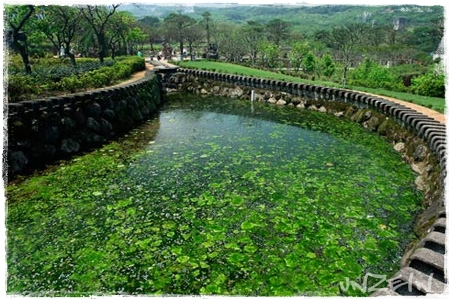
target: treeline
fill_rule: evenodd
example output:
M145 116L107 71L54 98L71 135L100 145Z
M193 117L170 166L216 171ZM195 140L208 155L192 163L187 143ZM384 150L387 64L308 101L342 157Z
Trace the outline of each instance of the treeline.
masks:
M76 59L80 57L97 57L102 64L104 59L109 56L113 59L118 55L129 55L134 54L151 40L153 31L148 24L139 21L129 13L116 11L119 5L103 6L93 6L89 5L77 6L70 6L48 5L44 6L24 5L5 5L5 22L6 42L10 50L19 54L22 58L25 73L32 74L31 62L32 58L54 57L68 57L72 65L76 67Z
M357 16L355 22L316 31L308 35L296 29L293 23L281 18L274 18L261 21L249 21L240 24L218 21L210 11L203 11L200 17L194 18L188 13L170 13L163 18L147 15L139 20L127 11L119 11L119 5L103 6L38 6L5 6L5 19L8 46L22 56L26 74L32 72L29 57L67 56L75 67L77 57L97 57L101 63L109 55L113 60L116 55L135 55L138 51L147 56L161 52L168 59L175 55L181 58L219 58L229 62L244 64L257 68L277 70L310 79L325 77L344 85L354 83L369 86L380 87L440 97L444 87L430 90L409 88L415 82L443 82L443 74L435 71L433 63L437 61L432 54L438 47L443 35L443 16L433 11L426 24L416 23L394 14L390 23L377 25L369 9ZM309 8L317 13L343 13L351 8L335 6ZM389 68L402 65L416 66L401 74L397 74L394 82L390 76L384 76ZM404 6L405 14L413 10L417 14L425 15L428 7ZM353 72L363 65L370 81ZM257 7L253 9L269 9L269 7ZM419 76L427 76L419 81Z
M172 14L165 18L161 24L162 28L172 22L179 24L174 27L177 34L172 35L170 43L179 45L179 52L184 51L183 42L189 45L187 52L192 55L208 57L208 45L212 44L217 49L219 57L225 61L257 68L276 70L307 79L323 78L340 83L393 90L403 92L411 92L423 95L440 97L444 97L444 74L433 64L439 61L439 56L433 57L432 53L439 47L443 34L443 22L439 20L427 27L415 27L410 25L401 18L389 25L380 26L367 22L352 23L345 26L336 26L327 30L320 30L310 37L303 36L301 32L296 31L292 24L282 19L273 19L263 22L250 21L244 24L221 23L213 20L212 15L207 11L202 14L202 19L197 21L185 14ZM405 65L411 66L407 68L401 68Z

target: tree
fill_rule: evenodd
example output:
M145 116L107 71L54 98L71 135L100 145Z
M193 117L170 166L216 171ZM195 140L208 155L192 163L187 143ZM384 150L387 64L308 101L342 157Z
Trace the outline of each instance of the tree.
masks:
M389 43L389 39L391 32L391 25L384 25L382 26L372 26L371 28L367 28L367 35L365 40L365 44L372 47L376 47L380 45L387 44Z
M303 59L305 56L310 50L310 46L306 43L299 42L295 42L291 47L291 50L289 54L289 57L291 61L292 65L297 72L300 68L302 64Z
M257 64L256 63L258 51L258 45L265 39L264 34L264 29L263 25L257 22L253 21L248 21L246 25L243 26L242 33L247 46L248 52L250 56L253 65Z
M207 45L210 45L210 41L211 25L211 13L207 11L206 10L203 14L202 12L202 18L203 18L201 22L203 25L205 29L206 35Z
M220 26L217 26L217 30L214 33L214 37L219 51L221 55L225 57L228 62L235 62L237 63L242 61L243 57L247 52L244 38L240 27L236 25L232 24L220 24Z
M75 55L71 45L74 38L83 30L82 22L80 22L81 15L81 11L73 7L65 6L49 5L51 6L41 6L37 8L38 13L37 16L38 22L37 20L38 27L47 37L58 51L61 46L64 50L64 55L67 55L70 59L72 66L76 65Z
M279 47L275 44L271 43L267 41L262 41L259 45L259 50L261 54L262 62L262 66L272 68L276 67L276 60L280 55L280 51Z
M183 56L184 44L185 36L187 33L196 22L194 19L186 15L175 13L171 13L164 19L164 23L169 39L172 38L176 40L179 44L180 56L183 60Z
M55 26L54 17L52 11L51 6L40 6L35 8L36 9L35 18L35 28L43 34L45 35L46 39L50 41L53 46L53 52L56 56L59 53L62 45L62 38L58 26Z
M111 18L106 31L109 38L109 43L112 51L111 56L113 57L118 49L116 49L117 47L121 48L125 47L124 53L131 55L132 51L133 43L138 43L143 41L145 37L144 33L140 30L135 30L138 24L136 18L128 12L121 11L114 14Z
M141 19L138 20L139 23L145 26L152 27L158 27L160 24L160 20L156 17L150 16L146 16Z
M356 56L360 56L360 51L356 51L360 48L361 43L364 39L366 32L366 27L361 24L351 24L347 26L337 27L333 28L325 37L328 43L335 52L336 56L340 57L343 65L342 82L343 86L345 86L347 78L347 72L351 64L352 60Z
M270 21L269 21L267 25L266 26L268 37L269 40L275 43L275 45L279 46L282 40L286 40L289 36L290 35L291 23L286 22L280 19L274 19Z
M436 27L428 27L423 26L414 28L407 41L405 42L410 46L414 46L420 51L427 53L431 53L435 51L438 47L443 35L440 29Z
M186 42L188 43L188 47L190 55L190 59L194 61L194 51L193 46L197 43L203 40L203 39L205 35L202 29L202 25L196 24L192 26L191 30L187 31L185 35Z
M143 31L138 27L137 26L130 29L127 36L128 45L130 46L131 51L134 51L134 47L140 44L142 48L142 43L143 43L145 39L145 35Z
M157 17L146 16L138 21L139 26L141 27L147 37L147 41L149 42L151 51L155 51L153 45L157 39L158 38L160 37L160 21Z
M29 59L27 40L27 35L22 31L24 27L27 22L32 16L35 11L35 7L32 5L27 5L25 6L6 6L5 13L6 24L8 29L9 29L7 38L10 46L13 50L19 52L25 67L25 73L30 75L32 71Z
M109 7L105 6L94 6L88 5L81 8L81 12L84 17L93 30L96 37L99 49L98 55L100 63L103 63L108 51L108 42L106 34L107 26L109 23L112 16L113 16L120 4L114 4Z
M127 21L129 15L125 12L118 12L111 17L111 21L109 27L107 31L107 36L109 47L111 51L111 59L115 59L116 53L119 52L122 46L126 46L126 38L129 27ZM129 52L128 51L128 46L125 51Z

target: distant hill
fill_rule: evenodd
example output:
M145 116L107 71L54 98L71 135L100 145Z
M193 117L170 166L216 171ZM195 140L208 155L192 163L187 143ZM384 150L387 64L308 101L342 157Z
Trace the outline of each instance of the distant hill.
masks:
M314 6L306 5L244 5L220 3L197 4L189 6L184 4L160 5L138 3L140 4L128 4L120 6L119 10L129 11L138 18L142 18L146 16L153 16L161 19L173 12L183 13L200 20L202 12L209 11L214 21L242 24L248 21L257 21L263 23L278 18L293 24L295 30L300 31L305 35L309 35L318 30L327 30L334 26L344 25L357 22L365 22L376 25L393 25L395 20L401 20L402 25L410 28L430 25L437 20L444 17L444 6L391 5L393 6L335 5Z

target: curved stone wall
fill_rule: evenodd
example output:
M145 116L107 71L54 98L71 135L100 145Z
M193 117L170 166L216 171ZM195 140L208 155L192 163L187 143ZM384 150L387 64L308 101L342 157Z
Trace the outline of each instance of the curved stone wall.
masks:
M125 133L142 122L152 114L156 112L160 103L160 88L158 78L152 73L148 71L145 77L129 84L62 96L7 104L8 117L7 122L7 171L8 177L31 171L38 167L89 149L101 145L108 140Z
M437 121L403 105L381 98L345 89L335 88L233 75L199 70L179 69L169 78L165 79L164 86L167 91L186 91L201 94L211 94L237 98L249 99L253 96L255 101L263 101L280 105L286 105L332 113L339 117L346 116L368 128L390 138L395 142L403 140L413 148L408 151L403 150L404 142L397 143L398 150L405 157L409 155L414 170L419 157L425 148L429 148L432 158L428 157L427 172L419 171L427 174L418 176L416 182L423 180L422 176L427 176L429 187L425 190L424 211L417 221L415 231L420 238L406 250L398 272L379 286L373 296L394 295L420 295L441 293L446 290L445 247L446 214L444 192L444 182L446 175L446 127ZM407 137L393 130L388 134L390 121L413 137ZM437 175L431 176L433 166Z
M110 139L127 132L140 123L157 110L165 91L175 90L250 99L252 93L257 101L264 101L280 105L291 105L301 108L333 113L338 117L345 116L380 134L386 135L390 134L393 140L403 140L414 145L413 150L403 151L402 155L417 157L428 160L428 169L432 160L439 173L437 177L433 177L433 169L427 171L428 181L435 186L428 189L429 199L424 201L425 211L417 221L416 232L420 239L407 250L397 273L387 281L389 285L385 288L377 290L373 295L421 295L433 293L442 293L446 288L445 267L444 263L445 247L446 214L443 184L446 174L446 129L444 125L405 106L380 98L348 90L303 84L187 69L158 70L157 76L149 72L145 78L127 85L58 97L8 104L7 171L9 175L16 175L33 169L37 166L87 150L100 145ZM403 134L395 131L388 133L391 123L395 123L412 134L415 138L405 138ZM430 156L418 141L422 141L430 150Z

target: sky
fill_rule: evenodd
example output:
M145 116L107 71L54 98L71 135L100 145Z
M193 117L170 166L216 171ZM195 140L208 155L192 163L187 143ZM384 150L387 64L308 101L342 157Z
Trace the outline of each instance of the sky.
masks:
M331 5L345 4L358 5L399 5L406 4L429 5L448 5L448 1L440 0L398 0L394 1L390 0L374 0L367 3L360 0L297 0L238 0L172 0L165 1L145 0L124 0L120 1L116 0L111 0L107 1L103 0L99 0L94 2L97 4L126 3L145 3L162 4L160 3L169 4L178 4L182 3L186 4L205 3L227 3L250 4L289 4L304 3L316 5L322 5L326 4ZM58 0L37 0L33 1L27 0L6 0L2 3L15 4L30 4L31 1L34 5L45 4L92 4L92 0L76 0L72 1Z

